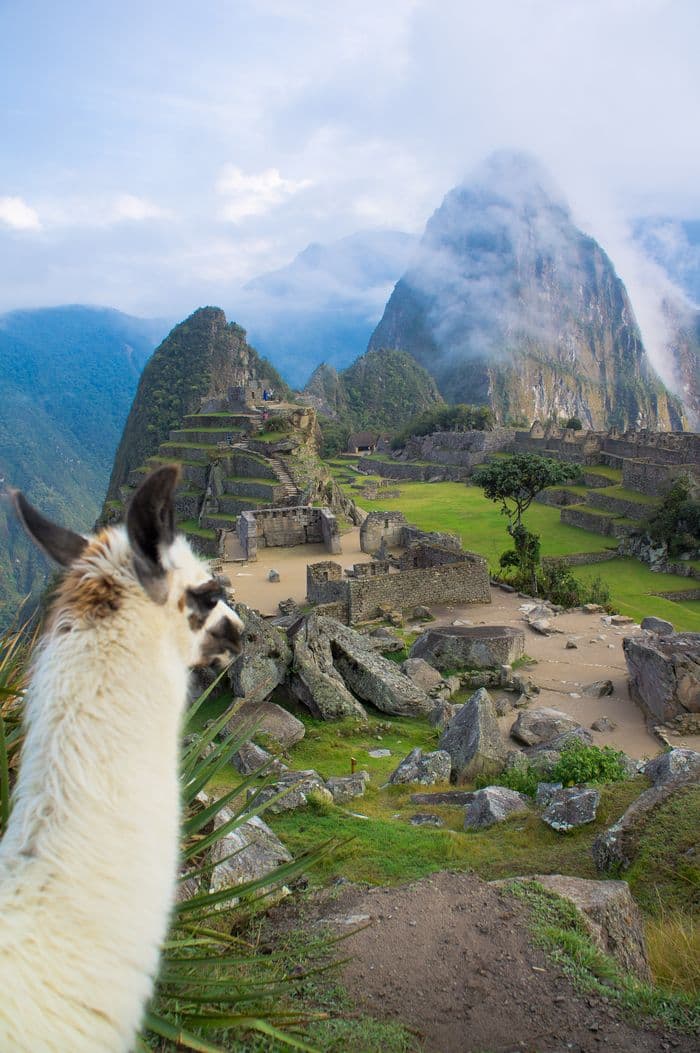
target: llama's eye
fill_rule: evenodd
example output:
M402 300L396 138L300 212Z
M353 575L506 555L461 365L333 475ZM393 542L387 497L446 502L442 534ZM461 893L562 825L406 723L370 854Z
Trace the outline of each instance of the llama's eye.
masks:
M197 587L187 589L185 596L187 606L194 612L201 614L207 613L214 609L218 602L226 599L226 593L220 582L213 579Z

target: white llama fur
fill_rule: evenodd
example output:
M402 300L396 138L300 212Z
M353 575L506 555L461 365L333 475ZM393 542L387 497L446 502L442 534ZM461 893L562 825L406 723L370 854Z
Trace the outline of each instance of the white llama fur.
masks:
M179 536L159 556L168 590L164 602L151 599L138 580L126 528L118 526L89 540L83 553L70 566L43 639L35 654L26 707L27 733L10 823L0 846L0 1052L10 1053L128 1053L151 993L162 941L166 933L177 877L180 806L178 776L180 722L187 700L189 668L200 663L213 627L225 619L240 633L243 624L224 602L219 599L204 623L196 624L184 601L185 592L212 579L208 568ZM106 581L120 599L107 614L88 609L91 586Z

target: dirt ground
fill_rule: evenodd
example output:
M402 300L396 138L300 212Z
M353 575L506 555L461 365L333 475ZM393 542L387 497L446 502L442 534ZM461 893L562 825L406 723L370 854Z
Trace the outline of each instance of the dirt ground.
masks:
M338 945L338 954L350 958L339 975L357 1010L380 1019L401 1021L416 1033L426 1053L666 1053L698 1053L698 1038L660 1032L628 1021L605 997L577 993L568 979L533 945L522 904L513 897L471 875L442 872L405 887L365 889L350 885L321 893L301 908L301 917L283 906L274 910L274 926L325 926L354 933Z
M643 714L629 696L622 640L636 628L605 625L600 614L562 614L552 620L558 632L546 638L526 626L521 608L525 600L492 587L492 604L431 608L437 624L510 625L525 628L525 652L537 662L528 671L542 692L530 705L559 708L587 727L605 715L618 726L610 732L592 732L596 745L612 745L637 759L656 755L663 745L647 727ZM275 614L280 600L291 597L301 604L306 600L306 564L329 558L323 544L289 548L262 549L256 563L226 563L223 570L232 580L235 598L267 614ZM372 558L359 549L359 528L342 535L343 554L335 558L345 568ZM599 699L585 695L584 688L594 682L608 679L614 684L614 694ZM671 738L672 744L700 750L700 735ZM280 573L280 583L268 582L267 575L272 567ZM504 735L513 721L512 715L502 719ZM576 642L576 649L566 649L567 639Z

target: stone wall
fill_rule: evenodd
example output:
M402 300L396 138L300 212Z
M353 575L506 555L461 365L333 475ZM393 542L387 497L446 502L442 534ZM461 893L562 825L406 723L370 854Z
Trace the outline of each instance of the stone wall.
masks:
M421 568L425 569L438 566L464 562L464 552L451 547L444 547L421 540L414 540L400 556L399 565L401 570Z
M347 583L343 575L343 570L340 565L332 561L322 561L317 563L307 565L307 598L309 603L318 604L340 603L343 607L347 609Z
M379 551L383 541L388 547L397 547L402 545L402 531L406 524L405 515L399 511L384 512L374 511L368 514L360 528L360 543L361 551L373 554Z
M330 509L307 506L291 507L243 511L238 517L236 529L241 546L248 559L252 561L257 559L257 549L264 547L289 547L310 543L325 544L328 550L336 554L342 551L337 521Z
M651 496L658 496L663 494L670 486L674 478L683 471L677 467L647 461L635 460L627 460L622 462L622 474L623 486Z
M413 569L371 578L351 579L347 582L348 594L349 620L351 624L377 616L379 607L384 604L400 610L422 605L480 603L490 603L489 573L486 559L466 552L464 562L424 569Z
M405 448L407 457L448 466L457 466L469 469L484 462L490 453L502 450L510 446L516 436L513 428L498 428L490 431L446 432L435 432L429 435L411 438Z
M581 503L582 497L578 494L564 488L552 488L541 491L535 498L538 503L549 506L558 507Z
M629 532L629 528L616 517L604 515L597 515L593 510L587 511L579 507L563 507L561 513L561 523L574 526L605 536L620 537L624 536Z
M572 566L591 565L608 561L617 558L619 554L617 548L595 552L589 552L575 553L564 556L545 556L541 559L543 563L559 563L568 566Z
M592 507L637 520L645 519L653 512L655 505L649 502L631 500L609 494L604 489L594 491L588 495L587 502Z

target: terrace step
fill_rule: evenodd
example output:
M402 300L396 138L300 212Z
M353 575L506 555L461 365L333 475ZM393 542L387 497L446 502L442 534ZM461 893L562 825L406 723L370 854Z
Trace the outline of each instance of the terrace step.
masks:
M562 524L578 527L603 536L620 537L628 536L636 526L634 522L607 512L596 510L587 505L576 505L561 508L560 519Z
M586 503L593 508L638 521L646 519L650 514L655 506L653 501L646 500L640 495L639 500L610 493L605 490L599 492L594 490L589 492L586 498Z

